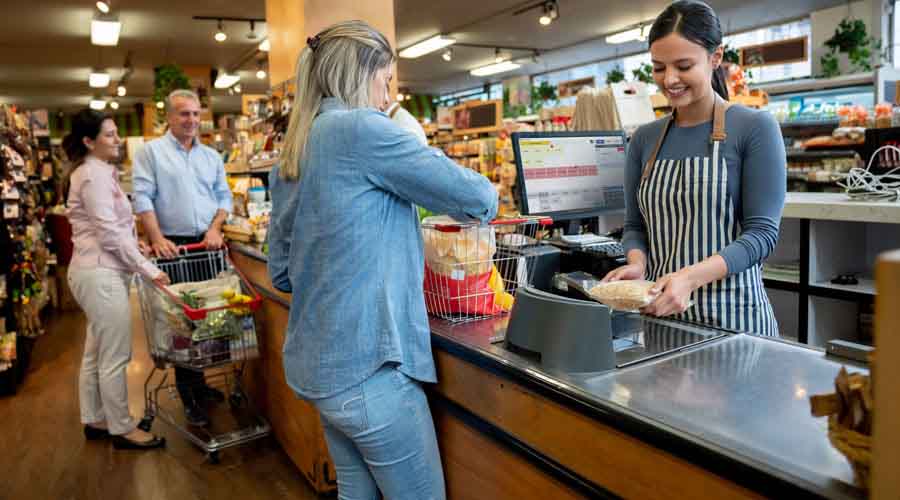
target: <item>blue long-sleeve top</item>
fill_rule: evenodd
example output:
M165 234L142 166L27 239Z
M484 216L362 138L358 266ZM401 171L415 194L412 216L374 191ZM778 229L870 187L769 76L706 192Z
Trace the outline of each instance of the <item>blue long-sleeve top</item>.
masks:
M309 134L298 183L283 180L275 167L269 176L273 212L268 233L270 277L275 288L293 293L284 348L284 367L288 385L301 396L310 399L332 396L363 381L385 363L397 363L400 371L417 380L433 383L436 379L423 291L424 267L423 243L414 204L436 213L448 214L457 218L487 221L496 216L498 193L484 176L458 166L438 150L425 146L382 113L371 109L348 110L337 98L326 98Z
M773 250L777 242L786 189L786 155L780 127L770 114L734 104L726 112L726 139L719 150L727 162L728 172L727 190L741 228L739 237L718 253L726 262L729 275L736 274L764 261ZM646 224L637 203L637 193L643 169L657 143L667 117L643 126L636 131L629 145L625 177L626 215L623 239L624 250L639 249L648 253ZM657 160L682 160L689 157L712 157L710 138L712 121L695 126L680 127L673 123L658 155Z
M232 208L232 194L227 182L222 158L215 150L202 144L195 138L190 150L185 149L169 131L164 136L149 142L133 158L133 203L135 213L154 211L162 233L167 236L196 236L205 234L219 209L230 212Z

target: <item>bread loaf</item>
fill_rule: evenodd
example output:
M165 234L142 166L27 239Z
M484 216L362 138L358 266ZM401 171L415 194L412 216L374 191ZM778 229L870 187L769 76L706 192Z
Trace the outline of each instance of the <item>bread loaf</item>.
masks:
M631 311L637 310L650 304L656 298L650 291L656 282L641 280L624 280L598 284L588 292L593 298L614 310Z

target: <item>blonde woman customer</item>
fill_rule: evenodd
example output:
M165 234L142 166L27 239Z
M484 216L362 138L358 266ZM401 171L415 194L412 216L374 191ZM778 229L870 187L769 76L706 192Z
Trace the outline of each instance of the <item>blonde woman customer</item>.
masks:
M393 51L383 35L362 21L346 21L330 27L308 39L297 63L298 100L292 110L282 162L269 176L274 209L269 235L269 273L275 287L293 293L284 351L285 378L296 393L313 404L321 414L326 440L337 471L338 492L340 499L375 499L380 495L393 500L445 499L444 478L432 419L422 384L437 381L422 287L424 270L423 246L414 205L462 219L489 220L497 213L497 192L486 178L456 165L440 151L427 147L381 112L388 106Z
M93 110L83 110L73 118L71 134L64 139L63 146L71 164L71 171L67 213L73 229L74 253L69 267L68 282L77 301L87 317L87 329L79 383L79 403L85 437L90 440L112 437L113 445L118 449L150 449L164 446L165 440L137 428L128 408L126 368L131 358L132 333L129 292L134 273L140 273L160 284L168 284L168 277L143 256L135 234L131 205L118 183L116 167L110 163L119 157L121 143L113 118Z

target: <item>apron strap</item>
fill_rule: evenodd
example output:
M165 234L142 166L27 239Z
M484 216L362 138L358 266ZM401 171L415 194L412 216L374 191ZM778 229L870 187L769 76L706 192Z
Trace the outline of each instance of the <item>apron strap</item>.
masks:
M659 137L656 145L650 157L643 170L642 179L646 179L650 174L655 165L658 154L664 142L666 136L674 119L674 112L668 116L662 133Z
M716 93L716 99L714 104L713 125L713 130L710 137L710 144L724 141L727 137L725 130L725 111L732 105ZM672 123L675 119L674 111L668 118L662 132L652 153L644 167L642 175L642 179L646 179L650 174L656 162L657 157Z
M725 115L726 111L731 104L716 93L716 98L714 106L713 125L713 130L710 139L710 143L721 142L727 138L727 134L725 130Z

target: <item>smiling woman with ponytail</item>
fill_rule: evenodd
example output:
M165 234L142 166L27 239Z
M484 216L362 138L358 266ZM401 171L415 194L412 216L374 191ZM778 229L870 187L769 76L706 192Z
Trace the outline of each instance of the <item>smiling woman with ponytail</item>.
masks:
M678 0L667 7L654 21L649 37L654 79L674 110L672 115L639 128L630 142L626 172L626 221L623 241L627 254L628 264L610 273L605 280L648 279L656 281L657 299L643 312L770 336L778 336L778 327L761 279L761 265L776 244L786 188L786 156L780 128L769 113L729 104L722 62L722 32L718 17L706 3L692 0Z
M445 498L443 475L432 419L422 384L437 381L423 293L424 258L415 205L461 219L489 220L497 213L497 193L487 179L457 165L439 151L426 146L382 112L389 104L393 52L384 35L362 21L345 21L332 26L309 38L297 61L297 99L292 110L280 164L269 174L273 206L269 237L269 273L275 288L293 293L284 349L284 371L290 387L319 410L337 474L339 499L389 498L393 500Z

